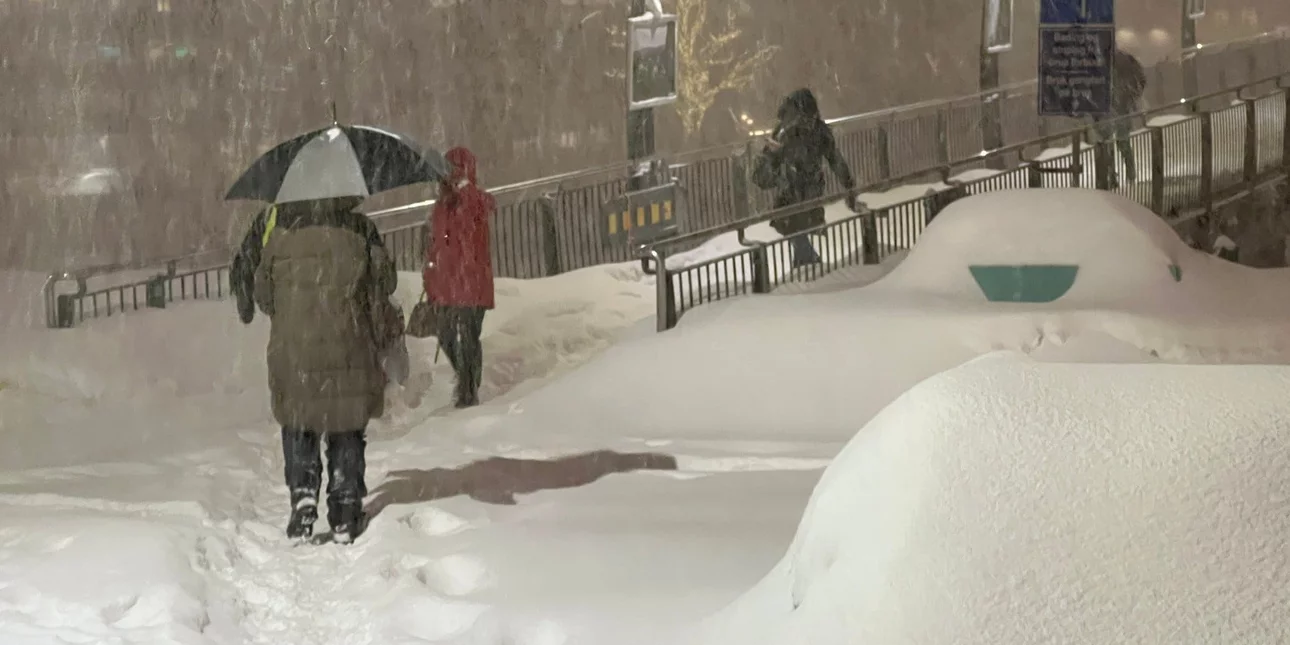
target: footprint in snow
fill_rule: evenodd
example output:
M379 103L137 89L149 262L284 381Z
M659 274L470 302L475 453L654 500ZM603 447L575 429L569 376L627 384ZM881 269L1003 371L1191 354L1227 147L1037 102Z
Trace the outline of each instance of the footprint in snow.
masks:
M434 592L451 597L459 597L485 590L493 585L494 577L483 560L475 556L464 554L455 554L440 558L419 568L415 576L419 582Z
M423 535L433 537L441 537L451 535L474 527L470 521L453 514L434 507L419 508L402 518L403 523L415 531Z

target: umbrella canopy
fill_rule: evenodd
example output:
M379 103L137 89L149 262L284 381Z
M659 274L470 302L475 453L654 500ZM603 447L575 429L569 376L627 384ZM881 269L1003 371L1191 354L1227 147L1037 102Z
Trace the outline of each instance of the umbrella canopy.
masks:
M436 150L421 146L404 136L370 126L334 124L330 127L302 135L278 145L255 161L231 187L225 199L245 199L279 203L345 197L364 197L412 184L438 181L451 173L448 164Z

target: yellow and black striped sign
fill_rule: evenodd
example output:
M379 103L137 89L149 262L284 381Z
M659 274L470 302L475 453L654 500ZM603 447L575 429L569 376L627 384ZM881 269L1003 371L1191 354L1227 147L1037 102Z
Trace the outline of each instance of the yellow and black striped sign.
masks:
M672 199L662 201L636 207L635 218L630 209L624 207L621 212L612 212L607 214L607 230L610 235L616 235L621 231L628 231L634 228L643 228L650 226L669 223L674 221L673 203Z
M626 194L603 205L601 212L604 224L603 230L608 241L616 241L626 238L641 243L675 234L680 224L675 201L676 186L672 183Z

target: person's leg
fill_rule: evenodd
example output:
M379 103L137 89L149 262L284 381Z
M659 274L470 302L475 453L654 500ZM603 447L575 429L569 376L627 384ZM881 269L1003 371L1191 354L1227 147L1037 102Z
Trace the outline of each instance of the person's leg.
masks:
M475 376L472 363L473 345L471 332L472 328L472 308L455 308L454 322L457 341L455 348L456 382L454 394L456 407L468 407L472 404L472 393L475 389Z
M1132 143L1132 125L1130 119L1123 119L1117 123L1114 135L1116 139L1116 143L1125 166L1125 177L1128 182L1135 182L1137 178L1136 171L1136 158Z
M789 242L792 249L792 267L796 268L821 262L820 257L811 242L808 235L798 235L798 236L790 238Z
M437 316L437 339L439 347L446 356L455 373L460 369L457 359L458 349L457 307L440 307Z
M486 312L485 308L470 308L463 317L462 343L463 365L463 378L468 385L464 402L468 405L479 405L479 389L482 384L483 354L481 338L482 332L482 323Z
M322 467L318 434L308 430L283 427L281 432L284 458L284 475L289 492L292 509L287 529L287 536L293 538L305 538L310 536L318 516L317 507Z
M365 453L366 443L364 430L349 432L328 434L326 449L329 478L327 490L328 498L328 520L331 527L333 541L339 543L350 543L364 530L363 501L368 492L365 483Z
M1115 135L1118 127L1110 121L1108 117L1099 116L1094 118L1093 129L1098 139L1094 145L1098 153L1107 155L1110 160L1105 167L1107 188L1113 190L1118 188L1119 180L1115 167L1113 150Z

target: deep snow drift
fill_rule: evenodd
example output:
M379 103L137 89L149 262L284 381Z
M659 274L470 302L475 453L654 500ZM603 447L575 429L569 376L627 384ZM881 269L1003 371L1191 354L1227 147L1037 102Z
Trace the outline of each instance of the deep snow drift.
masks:
M931 378L912 389L866 426L827 469L813 495L788 554L758 586L710 622L695 641L708 645L769 643L856 644L959 644L1250 643L1283 643L1290 634L1290 482L1290 367L1052 365L1012 355L992 355Z

